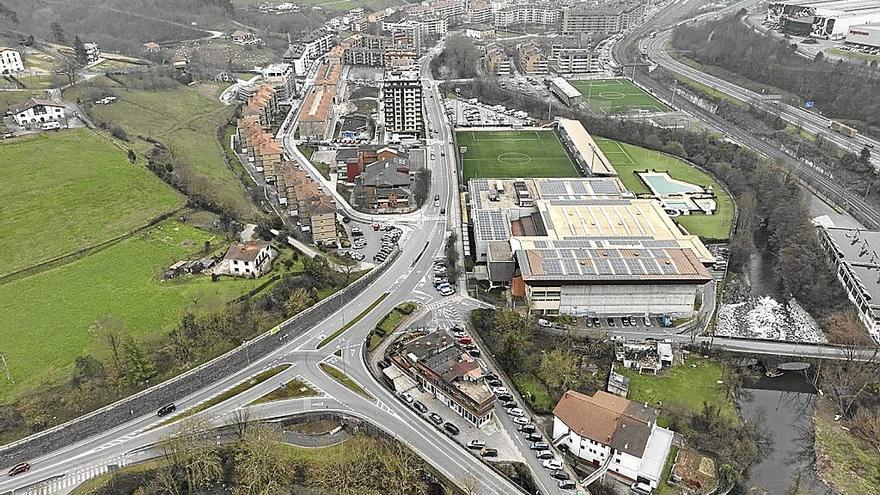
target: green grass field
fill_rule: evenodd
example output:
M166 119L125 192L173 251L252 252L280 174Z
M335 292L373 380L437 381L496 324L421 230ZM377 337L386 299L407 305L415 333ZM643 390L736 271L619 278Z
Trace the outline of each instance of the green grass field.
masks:
M516 130L514 131L462 131L456 133L457 144L460 148L466 148L465 152L460 154L464 173L465 182L472 178L489 178L576 177L580 175L554 131Z
M147 224L151 219L184 204L184 198L162 182L142 166L129 164L125 153L103 137L85 129L46 133L0 143L0 166L4 177L0 184L0 194L3 198L2 217L3 233L0 237L0 251L13 253L0 271L2 275L105 241Z
M125 129L133 140L133 144L141 151L149 149L151 144L135 137L139 135L158 140L170 148L192 167L193 177L189 177L188 181L196 191L234 210L240 218L254 218L258 216L238 178L224 163L222 150L215 136L216 126L225 120L226 108L208 91L200 92L197 87L180 87L176 89L157 91L125 90L115 91L119 99L114 105L100 105L93 107L92 112L97 118L117 123Z
M665 405L675 402L683 404L692 414L701 411L704 402L719 406L722 416L732 421L739 421L739 415L732 401L728 399L724 385L716 382L722 380L722 368L720 364L705 359L688 357L683 365L677 365L663 370L658 375L640 374L632 370L616 366L615 370L630 378L628 399L640 402L646 402L654 407L660 400ZM662 406L658 425L667 426L666 418L662 415Z
M592 111L605 114L620 114L640 111L655 112L669 112L670 108L628 80L624 79L602 79L598 80L573 80L569 81L583 96L584 100Z
M711 185L717 196L717 209L714 215L695 214L676 217L675 220L691 233L707 240L724 240L728 239L734 216L734 207L731 199L722 187L706 173L672 156L632 145L602 138L596 138L596 142L617 171L622 182L627 189L638 194L649 194L650 190L634 172L649 169L660 171L667 171L672 178L703 186Z
M148 231L66 265L0 286L0 337L15 384L0 379L0 401L6 401L25 388L56 383L66 377L75 358L86 353L104 351L97 339L90 335L89 328L100 318L110 314L123 320L129 335L139 339L164 332L176 324L183 309L196 307L213 308L259 286L263 280L225 278L213 283L208 275L162 282L159 277L171 263L201 251L204 241L209 240L222 251L226 241L212 234L175 221L166 221Z

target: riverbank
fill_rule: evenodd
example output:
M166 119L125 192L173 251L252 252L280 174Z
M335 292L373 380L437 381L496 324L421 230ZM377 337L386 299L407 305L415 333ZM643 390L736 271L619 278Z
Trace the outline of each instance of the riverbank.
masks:
M834 421L834 408L828 399L823 398L819 400L812 418L815 434L816 471L819 478L831 488L835 494L846 495L857 495L873 493L880 493L880 453L870 445L858 438L840 422Z

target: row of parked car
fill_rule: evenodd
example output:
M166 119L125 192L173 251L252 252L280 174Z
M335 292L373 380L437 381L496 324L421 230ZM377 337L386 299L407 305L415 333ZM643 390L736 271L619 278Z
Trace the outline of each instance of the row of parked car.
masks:
M390 226L391 228L386 230L386 233L381 237L382 246L378 252L374 255L373 259L380 263L384 262L390 254L399 240L402 233L401 228Z
M511 393L495 375L487 375L486 379L488 384L506 412L519 431L529 443L529 447L535 454L536 458L543 461L541 466L550 471L550 476L557 480L558 488L568 490L573 489L577 486L571 479L562 462L552 453L550 444L546 442L524 410L516 404Z
M442 296L449 296L455 294L455 289L449 282L446 262L443 258L438 258L433 261L433 284L435 288Z

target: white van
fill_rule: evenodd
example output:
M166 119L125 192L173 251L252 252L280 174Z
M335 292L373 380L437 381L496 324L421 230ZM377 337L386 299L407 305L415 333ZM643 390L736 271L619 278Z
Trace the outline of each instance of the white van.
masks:
M58 122L47 122L42 124L41 128L43 131L56 130L61 129L61 124Z

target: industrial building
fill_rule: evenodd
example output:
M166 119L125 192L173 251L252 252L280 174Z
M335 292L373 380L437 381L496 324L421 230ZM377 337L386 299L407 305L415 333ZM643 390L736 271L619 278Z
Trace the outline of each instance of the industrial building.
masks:
M880 344L880 254L880 232L836 227L828 216L814 218L821 244L836 270L838 279L846 291L861 320L874 340Z
M568 314L579 316L658 315L690 315L698 289L712 279L705 266L714 263L714 257L696 236L683 233L655 199L635 199L615 176L588 178L528 179L471 179L468 199L473 230L477 276L495 286L510 286L513 294L526 299L532 311L547 315Z
M416 68L385 71L384 79L381 90L380 101L382 105L382 113L384 117L385 131L389 133L410 135L418 137L422 135L424 130L422 85L419 73Z
M555 77L550 80L550 84L549 88L551 92L564 103L569 106L575 105L583 99L581 93L562 77Z
M771 2L768 6L766 19L770 24L778 25L783 32L826 39L844 39L849 32L850 27L880 22L880 4L875 0L834 0L808 1L793 1Z

